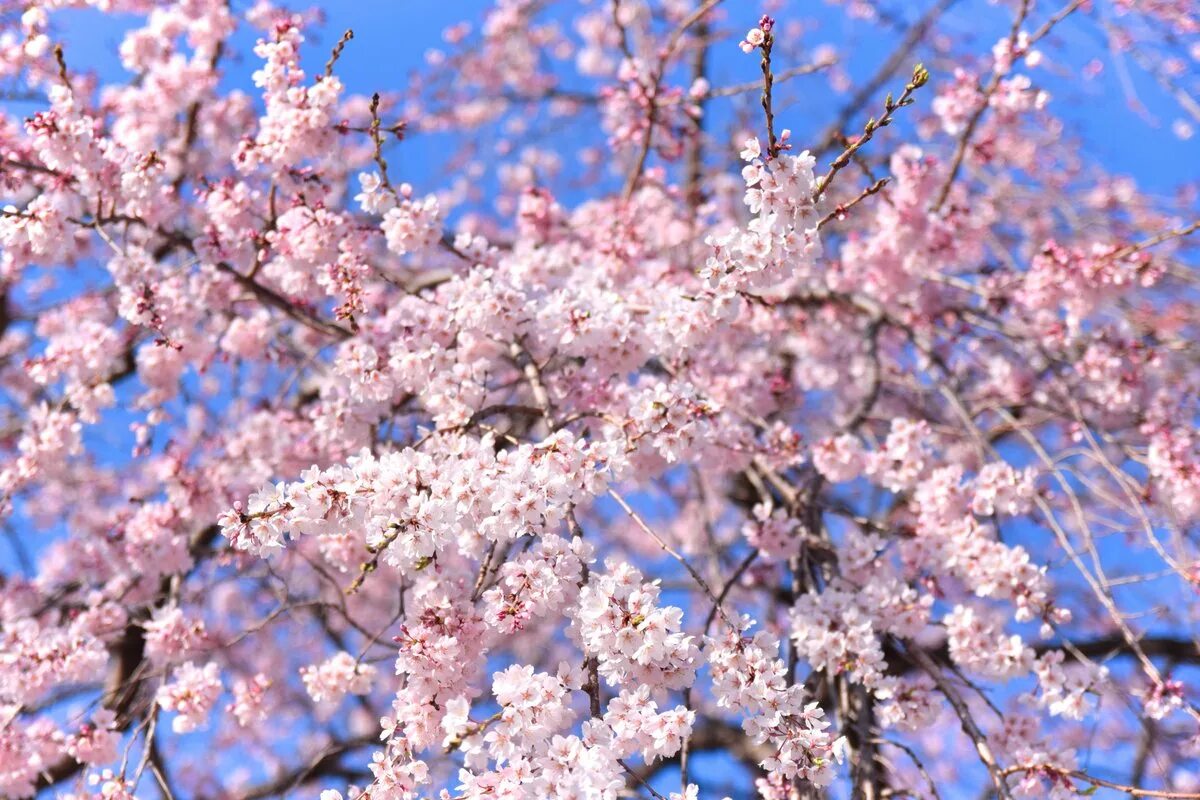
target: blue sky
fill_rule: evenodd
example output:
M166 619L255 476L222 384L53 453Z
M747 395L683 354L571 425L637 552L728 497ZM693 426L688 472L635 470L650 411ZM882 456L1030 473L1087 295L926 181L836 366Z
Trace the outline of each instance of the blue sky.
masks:
M1184 182L1200 181L1200 136L1184 142L1170 132L1171 123L1187 116L1160 86L1128 58L1109 53L1094 23L1071 19L1044 44L1050 66L1033 71L1033 78L1052 93L1052 111L1065 119L1080 136L1083 153L1113 171L1132 175L1148 191L1169 192ZM338 73L352 92L368 93L400 87L412 70L422 68L427 50L442 46L441 30L460 20L478 21L489 3L484 0L327 0L317 3L328 20L323 38L311 37L307 57L311 72L324 63L330 48L345 28L356 33L339 62ZM807 48L830 42L838 49L844 66L855 79L871 75L890 52L897 36L845 18L843 11L819 0L789 0L775 14L780 21L805 20ZM123 30L134 18L102 17L92 12L71 12L57 17L65 22L62 33L71 63L95 65L106 78L121 75L114 55ZM818 80L782 88L781 126L791 127L797 147L804 148L806 134L814 138L845 99L823 88ZM1009 9L976 0L958 3L944 18L943 29L973 40L981 54L1008 32ZM413 185L436 188L447 147L434 137L417 137L407 142L389 159ZM711 80L716 87L757 79L757 59L740 53L733 41L712 51ZM252 91L249 76L256 67L251 35L240 33L240 62L227 65L226 85ZM759 2L725 2L728 29L739 33L757 21ZM891 3L912 20L932 2ZM1095 57L1104 69L1095 79L1081 80L1081 70ZM1108 0L1098 1L1102 19L1111 17ZM1133 101L1144 107L1140 113L1130 112ZM559 4L573 13L578 3ZM714 112L720 123L720 105ZM557 14L567 22L569 13Z

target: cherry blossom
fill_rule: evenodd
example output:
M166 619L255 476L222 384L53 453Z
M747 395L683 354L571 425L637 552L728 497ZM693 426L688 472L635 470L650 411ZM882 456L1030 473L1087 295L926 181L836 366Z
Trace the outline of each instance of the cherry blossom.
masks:
M1200 26L1189 1L736 3L717 0L499 0L426 9L448 26L339 30L359 4L285 7L270 0L33 0L0 4L0 797L116 800L304 796L333 800L653 797L657 800L1134 796L1200 799L1200 707L1197 703L1200 473L1196 196L1190 162L1156 170L1191 135L1200 83Z

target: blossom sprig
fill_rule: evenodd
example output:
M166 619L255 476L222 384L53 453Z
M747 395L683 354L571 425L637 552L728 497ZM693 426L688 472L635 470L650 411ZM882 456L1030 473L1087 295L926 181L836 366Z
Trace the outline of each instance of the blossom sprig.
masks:
M761 51L760 67L763 75L763 87L760 102L764 112L767 132L767 154L770 159L789 146L776 138L774 112L772 95L774 82L771 59L774 42L773 30L775 26L775 20L767 15L763 15L757 27L750 30L740 45L743 52L749 53L757 49Z
M871 116L864 125L862 133L852 141L831 163L828 172L819 179L814 190L814 199L826 194L836 174L849 164L859 150L874 138L875 134L881 129L890 126L894 120L896 112L915 103L914 93L928 83L930 75L927 69L921 63L913 67L912 76L897 99L890 92L885 99L882 113L878 120Z

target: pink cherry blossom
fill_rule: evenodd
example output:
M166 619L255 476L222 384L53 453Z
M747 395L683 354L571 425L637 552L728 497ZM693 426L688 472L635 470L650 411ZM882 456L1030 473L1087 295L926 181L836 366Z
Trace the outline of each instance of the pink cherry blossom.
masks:
M418 17L451 19L442 31L371 12L371 30L341 31L358 3L289 8L269 0L26 0L0 4L0 798L130 799L151 796L248 800L290 794L336 800L955 798L1200 797L1200 710L1196 687L1200 433L1195 170L1182 152L1200 88L1200 25L1188 0L1085 2L737 3L714 0L511 0L433 4Z

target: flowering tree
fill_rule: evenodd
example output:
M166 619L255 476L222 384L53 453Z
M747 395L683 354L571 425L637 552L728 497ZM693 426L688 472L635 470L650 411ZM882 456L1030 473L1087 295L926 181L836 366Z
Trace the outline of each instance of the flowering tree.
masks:
M0 70L9 94L0 125L0 508L11 548L0 564L0 796L223 798L688 798L1200 796L1199 669L1200 367L1188 192L1157 198L1081 156L1043 87L1064 29L1094 32L1193 111L1200 24L1191 0L929 3L848 2L839 10L892 43L877 73L856 83L835 51L801 47L805 9L718 0L496 0L477 27L453 26L423 74L371 97L350 95L337 75L353 34L316 46L317 14L213 0L5 0L0 3ZM130 20L113 77L92 71L55 32L61 9L86 6ZM438 183L414 188L387 160L416 136L446 140ZM832 83L842 98L823 113L790 111L779 99L808 81ZM988 12L1007 20L997 41L954 35L951 14ZM750 83L719 85L709 75L717 52L759 71ZM252 71L253 93L225 85Z

